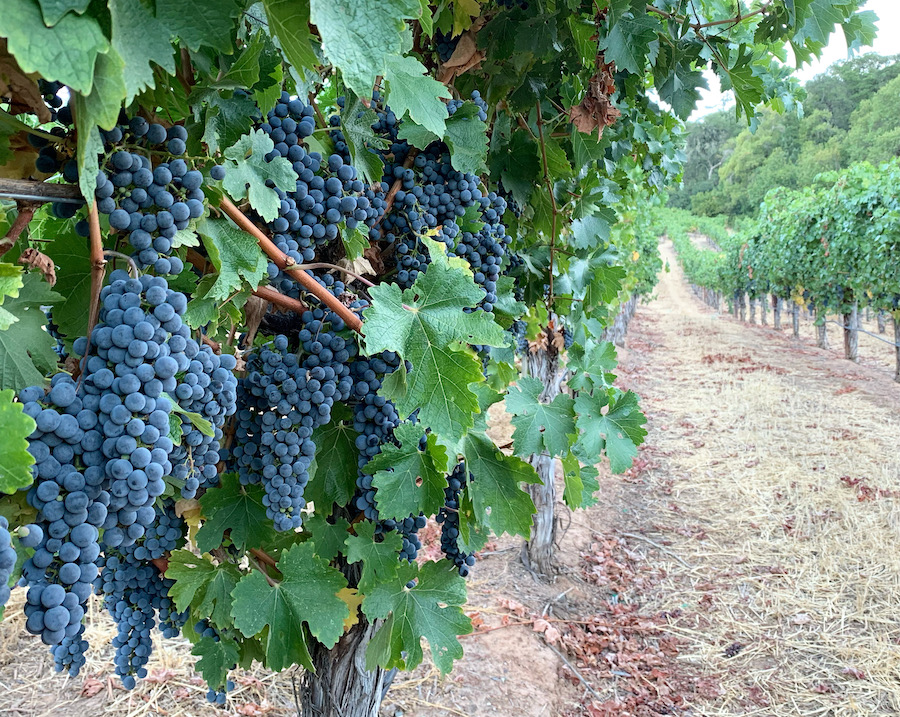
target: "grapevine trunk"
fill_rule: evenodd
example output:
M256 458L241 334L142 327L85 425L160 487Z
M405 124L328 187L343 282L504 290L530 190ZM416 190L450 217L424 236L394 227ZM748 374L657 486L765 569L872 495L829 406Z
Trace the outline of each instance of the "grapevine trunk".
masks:
M361 622L344 634L335 647L329 650L316 642L311 652L315 672L304 672L300 697L301 715L305 717L377 717L381 703L389 685L389 673L381 668L366 670L365 652L368 644L377 629L377 624L369 623L363 617Z
M797 303L794 303L792 307L792 323L793 337L796 339L800 338L799 329L800 307Z
M843 315L844 335L844 348L845 358L851 361L858 362L858 305L854 302L851 307L850 312Z
M825 312L821 310L817 310L816 314L817 326L816 324L817 334L817 347L824 349L829 349L829 344L827 334L826 317Z
M537 573L549 577L554 573L553 558L556 522L555 458L544 454L533 454L529 461L535 468L542 482L529 485L528 489L536 508L531 538L526 544L526 553L529 565ZM526 370L528 375L539 379L543 385L540 401L547 404L561 393L566 371L560 367L559 354L548 329L547 349L542 349L529 353L526 359Z

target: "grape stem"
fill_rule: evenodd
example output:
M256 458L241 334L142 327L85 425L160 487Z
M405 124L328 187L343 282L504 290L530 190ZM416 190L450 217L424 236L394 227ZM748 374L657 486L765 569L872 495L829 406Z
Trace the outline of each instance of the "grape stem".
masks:
M387 195L384 211L379 219L375 222L374 226L379 228L382 221L391 210L397 193L400 189L402 185L402 178L397 178L394 182ZM417 149L412 147L403 165L407 169L411 167L415 158L418 153Z
M104 257L111 257L120 259L125 261L129 264L130 274L133 278L138 278L140 275L140 271L136 263L133 258L123 253L109 249L103 251Z
M220 209L244 231L254 237L265 254L282 270L286 270L295 266L297 262L279 249L263 231L258 227L227 197L223 197L220 204ZM342 303L323 286L318 283L314 277L304 271L300 271L295 274L296 279L307 292L312 294L342 319L351 330L361 333L362 322L358 315L353 312Z
M100 304L100 295L104 280L107 263L104 254L99 216L98 203L90 204L89 216L90 257L91 269L91 298L89 307L88 324L86 335L86 341L85 358L89 355L91 346L91 338L92 332L98 321Z
M323 262L298 264L288 268L291 270L322 269L328 269L338 271L352 277L369 287L374 287L374 284L360 275L352 271L334 264Z
M300 301L284 295L268 286L262 286L252 291L253 295L275 305L296 313L303 313L308 307Z
M29 201L17 201L18 213L15 220L0 244L0 256L6 253L17 241L24 230L30 222L40 204Z

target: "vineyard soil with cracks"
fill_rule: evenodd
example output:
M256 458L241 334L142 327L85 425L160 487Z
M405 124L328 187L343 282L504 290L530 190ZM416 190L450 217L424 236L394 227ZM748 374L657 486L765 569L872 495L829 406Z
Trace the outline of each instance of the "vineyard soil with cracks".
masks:
M381 710L384 716L446 717L452 715L652 715L661 714L706 715L891 714L900 709L893 685L892 652L900 636L894 618L900 587L900 559L889 549L898 531L895 487L900 465L894 451L900 390L877 366L854 365L761 326L750 327L711 312L689 293L669 244L662 246L672 272L662 274L655 301L639 308L622 355L620 380L645 396L651 435L626 477L601 476L601 503L585 512L564 515L558 556L561 572L553 584L537 584L520 564L520 541L505 538L488 543L473 574L466 611L473 618L474 634L466 638L466 654L450 677L442 679L428 659L410 675L398 675ZM112 678L109 648L91 649L85 671L78 679L48 681L42 646L22 636L19 602L0 626L0 680L12 714L222 714L204 703L205 686L181 669L192 660L187 641L161 640L150 661L150 677L128 694ZM291 676L237 671L229 714L293 715ZM93 645L105 645L113 629L97 604L88 616ZM503 446L512 431L499 407L492 409L492 437Z

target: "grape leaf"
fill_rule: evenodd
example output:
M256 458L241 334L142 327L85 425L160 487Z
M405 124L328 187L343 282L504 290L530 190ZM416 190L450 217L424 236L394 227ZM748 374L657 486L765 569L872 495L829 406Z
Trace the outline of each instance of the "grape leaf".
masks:
M378 118L374 111L366 106L356 97L348 97L344 108L341 113L341 129L353 163L365 181L371 184L382 181L384 164L379 155L369 148L385 150L390 146L389 141L376 135L372 129Z
M324 54L341 72L343 79L356 95L366 97L370 95L377 75L384 73L386 60L401 51L401 35L405 28L405 20L419 17L423 9L419 0L310 0L310 20L318 28Z
M466 603L466 584L454 568L443 562L428 561L421 568L415 563L400 565L398 581L376 584L363 600L363 611L370 620L381 618L385 619L366 651L367 668L371 669L377 664L387 669L395 667L406 670L414 669L423 660L422 636L428 641L435 666L444 674L450 671L453 661L463 656L463 648L456 637L472 632L471 622L460 607ZM411 589L404 586L414 578L418 583Z
M365 224L358 224L352 230L348 228L345 221L342 221L340 225L340 231L342 242L344 246L347 260L352 262L362 256L365 250L369 248L369 243L368 232L364 230Z
M566 504L570 509L586 508L596 503L595 493L599 490L598 476L597 470L591 465L582 466L575 452L570 452L561 459L564 478L564 490L563 497Z
M69 12L73 12L80 15L84 13L90 3L90 0L39 0L45 23L48 27L52 27L64 16Z
M422 424L404 422L395 429L394 436L400 443L399 447L391 443L384 443L381 453L372 458L362 470L373 477L373 485L377 490L375 497L379 513L383 517L402 520L410 515L437 513L444 501L444 491L446 487L447 453L446 448L437 444L436 436L432 433L427 434L426 449L420 452L419 445L421 437L426 435Z
M413 146L419 149L426 149L432 142L439 141L441 138L428 130L415 123L406 115L403 119L398 128L398 139L404 139Z
M308 0L263 0L270 31L276 36L286 60L296 69L315 67L319 63L311 43L312 37L309 31L310 11Z
M75 122L77 133L77 152L79 189L90 205L94 200L96 185L96 180L99 169L99 157L104 151L104 144L97 125L86 106L85 99L82 95L76 93L72 99L75 113Z
M412 288L402 291L396 284L383 284L371 289L372 305L364 311L366 352L370 355L386 350L395 351L414 365L404 384L393 382L391 396L383 385L386 397L393 400L401 416L408 416L420 408L419 421L450 441L461 437L473 424L472 414L478 413L478 401L468 384L484 381L480 362L471 351L459 344L506 345L509 335L485 312L464 313L463 308L474 307L483 297L483 290L460 268L451 265L440 243L424 238L432 260L427 272L420 272Z
M241 53L224 74L213 82L212 86L219 89L249 88L253 86L259 81L260 73L260 58L266 45L262 35L256 34L243 49Z
M843 22L843 12L837 5L845 5L844 1L836 4L833 0L809 0L805 13L805 22L796 37L802 41L807 40L827 45L830 34L834 31L835 27Z
M592 391L596 388L604 389L610 387L615 378L611 372L617 367L617 358L615 345L609 341L595 342L589 339L582 348L576 344L569 349L567 366L571 369L567 383L570 388L576 391Z
M326 561L332 561L339 553L344 552L344 545L347 538L350 525L346 519L341 517L334 518L334 522L329 522L323 514L317 512L312 515L304 518L304 527L311 535L315 536L315 542L317 554Z
M31 468L35 460L28 451L27 437L37 428L34 420L23 412L22 404L14 402L14 392L10 389L0 391L0 435L4 436L0 444L0 493L10 494L31 484L33 480Z
M191 50L196 52L201 47L209 47L227 54L232 53L235 24L234 20L243 8L243 4L233 0L193 0L187 10L182 0L156 0L156 17Z
M171 76L175 73L174 49L171 43L169 30L159 22L151 11L139 0L108 0L112 26L111 38L113 47L125 62L124 80L126 89L125 105L130 104L134 97L145 89L155 87L154 63Z
M627 271L621 266L599 263L593 267L593 276L585 291L583 303L585 310L590 310L598 306L612 302L622 288L622 282L627 276Z
M122 58L113 47L107 52L98 56L94 71L94 79L91 91L85 98L81 112L89 112L88 122L96 125L105 130L111 129L117 124L120 110L127 93L124 76L125 64Z
M290 162L284 157L274 157L271 162L266 162L265 155L274 149L274 144L271 138L261 130L255 130L224 151L224 156L231 161L224 163L227 171L222 186L235 201L247 197L252 207L267 221L273 221L278 215L280 201L276 193L264 183L271 178L275 186L285 191L292 191L296 189L296 177Z
M267 261L254 238L237 227L230 219L224 218L215 219L205 218L198 223L197 228L211 262L218 272L218 277L204 298L216 301L225 301L246 282L252 287L258 287L267 271Z
M193 101L196 96L197 101L207 104L203 140L213 152L221 146L230 146L239 140L250 127L253 115L258 111L255 102L246 96L232 93L228 96L220 90L209 89L191 96Z
M632 460L637 454L637 446L641 444L647 432L643 427L647 420L638 408L637 395L629 391L618 395L611 403L607 394L602 392L591 395L581 393L575 400L575 408L578 414L577 425L580 432L578 441L581 452L586 456L598 458L604 449L610 461L611 470L615 473L622 473L632 465ZM608 406L606 414L600 412Z
M240 656L237 643L228 637L222 637L218 640L204 636L192 647L192 654L200 657L195 666L209 686L213 688L220 688L225 685L228 671L238 662Z
M652 44L657 38L662 26L655 16L639 11L636 16L623 15L610 27L607 36L600 39L599 48L604 51L605 62L615 62L617 69L639 74L643 71L649 56L652 62Z
M402 545L402 537L394 531L383 533L381 542L375 542L375 526L372 522L364 521L354 525L356 534L346 538L346 556L349 563L362 563L359 590L366 595L376 584L387 583L395 581L400 568L399 555Z
M0 263L0 330L7 330L9 326L18 321L17 317L2 308L3 300L7 297L17 298L19 294L19 290L24 286L22 269L12 264L4 263Z
M51 28L46 27L38 5L32 0L5 0L3 4L3 21L0 25L0 37L7 37L8 52L15 57L22 71L26 73L38 72L44 77L53 78L67 85L76 92L88 94L92 88L97 56L108 51L109 44L97 20L87 15L68 14Z
M520 483L540 483L539 479L532 466L516 457L503 454L486 434L472 431L462 441L462 451L469 471L473 477L467 487L478 523L488 527L496 536L505 533L527 537L530 533L532 517L536 511L531 497L520 487Z
M312 439L316 446L316 455L309 471L309 482L306 489L308 499L316 505L318 510L328 512L333 504L347 505L355 492L358 472L358 450L355 444L357 433L350 422L333 415L333 421L314 430ZM337 414L338 405L334 405L334 414Z
M486 162L488 143L486 131L486 124L478 118L479 109L473 102L467 101L446 120L445 142L450 150L451 162L454 168L461 172L479 175L487 171Z
M57 367L58 358L54 350L56 342L45 330L47 319L41 307L57 303L62 297L51 290L48 284L36 272L24 275L23 284L17 297L6 297L1 307L19 319L0 334L0 390L9 388L18 390L27 386L42 384L46 375Z
M407 113L417 124L439 136L444 136L447 113L446 106L440 98L449 99L451 95L445 86L428 75L426 67L413 57L389 56L385 62L384 77L388 87L388 97L391 107L399 117Z
M600 212L574 220L571 225L573 237L572 246L577 249L591 249L597 246L602 242L608 240L610 236L610 218L607 212Z
M506 401L506 410L512 415L514 451L519 457L546 452L553 456L561 456L568 452L576 433L573 399L566 395L559 394L549 403L542 403L539 398L544 386L539 379L527 376L520 379L515 387L510 388Z
M337 594L347 586L346 578L325 560L315 554L315 546L311 541L291 547L284 552L277 565L283 577L280 583L271 586L262 574L256 571L244 576L233 591L234 604L232 611L236 628L247 637L256 636L268 626L268 634L265 643L267 666L277 671L297 662L298 653L297 642L305 643L301 632L303 623L318 641L330 649L343 633L343 623L349 615L348 605ZM309 665L308 654L300 664Z
M90 304L91 268L90 253L87 239L77 236L69 222L57 220L46 222L47 238L52 238L43 250L53 261L57 268L57 281L53 289L65 298L54 307L52 317L54 322L59 328L60 334L72 340L87 333L88 317L84 307Z
M240 549L249 546L257 546L268 537L269 530L266 515L266 510L262 503L263 487L256 485L241 486L237 474L227 473L222 475L220 485L210 489L199 499L205 520L196 537L197 548L202 552L207 552L221 545L224 534L229 531L232 542Z
M217 627L224 628L230 627L232 598L231 593L241 577L241 572L233 565L227 562L216 565L205 556L198 556L187 550L175 550L169 556L166 577L176 581L169 592L179 611L191 610L192 618L209 618Z

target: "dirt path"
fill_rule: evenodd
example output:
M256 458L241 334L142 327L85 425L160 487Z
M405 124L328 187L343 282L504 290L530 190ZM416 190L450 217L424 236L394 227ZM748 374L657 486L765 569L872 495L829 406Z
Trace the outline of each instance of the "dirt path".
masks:
M711 312L689 293L668 243L661 248L672 270L662 274L654 302L639 308L620 359L619 382L640 393L650 432L633 468L624 476L602 476L599 504L576 514L562 510L558 574L552 582L536 582L520 564L520 539L495 540L484 551L470 580L469 612L476 632L462 639L467 654L444 679L428 662L412 673L398 676L383 707L382 717L575 717L653 717L657 715L879 716L900 714L900 511L896 490L900 489L900 388L880 366L852 364L770 328L745 325ZM148 679L128 694L111 677L111 622L95 605L88 619L92 648L84 674L74 680L54 675L46 648L23 635L21 597L15 597L0 628L0 715L222 715L223 711L204 704L202 679L190 673L191 658L184 640L157 641ZM238 688L223 713L280 717L294 714L290 675L274 676L260 669L236 674ZM495 437L505 443L511 430L500 406L492 408Z

